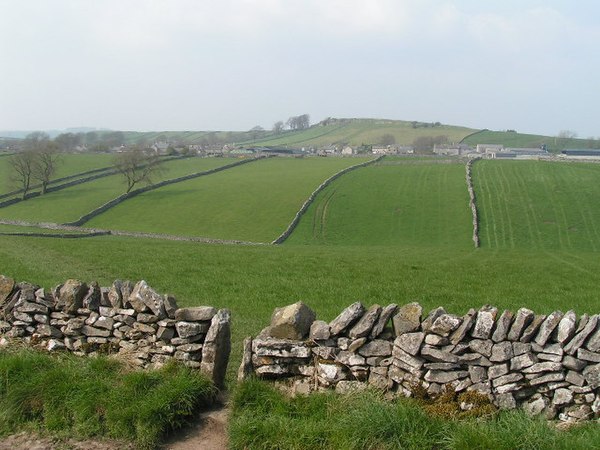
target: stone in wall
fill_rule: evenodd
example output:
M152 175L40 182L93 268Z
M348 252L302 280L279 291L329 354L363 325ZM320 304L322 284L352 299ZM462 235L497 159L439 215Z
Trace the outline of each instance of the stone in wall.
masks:
M374 305L367 309L359 301L346 309L330 324L315 320L310 327L310 339L298 341L259 338L246 345L246 354L240 372L242 378L253 372L260 376L273 379L290 378L305 392L315 389L333 388L344 392L369 384L399 395L410 395L417 384L433 395L442 392L445 386L451 386L456 392L475 391L487 396L500 409L522 408L529 413L567 421L575 421L598 418L600 413L600 320L598 315L577 317L572 310L564 314L560 310L544 316L522 307L517 313L506 310L499 314L497 308L487 305L477 310L471 309L462 317L447 313L442 306L433 310L423 318L421 306L415 303L402 306L390 305L384 308ZM394 332L382 332L390 318L394 327ZM389 316L381 322L384 311Z
M230 314L228 310L220 310L207 306L179 309L173 297L159 294L143 280L135 284L128 281L115 281L110 288L102 288L95 281L87 284L77 280L69 280L49 291L28 283L16 283L8 277L0 276L0 333L7 339L19 339L50 351L67 350L80 355L91 355L106 353L127 359L129 363L144 368L158 368L171 359L177 360L189 367L200 369L210 377L217 386L222 386L230 351Z

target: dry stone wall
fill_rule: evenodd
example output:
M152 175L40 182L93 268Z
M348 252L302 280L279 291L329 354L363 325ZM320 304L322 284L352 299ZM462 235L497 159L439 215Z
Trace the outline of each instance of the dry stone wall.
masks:
M480 247L479 228L479 223L478 212L476 204L476 198L472 180L472 167L474 162L481 158L473 158L468 161L466 165L466 180L469 196L469 206L472 212L472 220L473 230L472 239L476 248Z
M109 287L101 287L95 282L87 284L77 280L68 280L50 291L27 282L17 283L11 278L0 275L0 343L7 345L14 339L52 351L65 350L82 355L93 355L101 353L115 354L142 368L158 368L171 359L180 361L187 366L199 369L213 380L217 386L222 386L230 352L230 312L226 309L218 310L210 305L179 309L174 297L157 293L143 280L136 283L117 280Z
M334 388L341 392L363 388L369 385L400 395L411 396L417 387L435 395L450 387L457 392L474 391L487 396L500 409L524 408L527 412L567 421L575 421L598 418L600 411L600 316L577 315L572 310L565 313L558 311L543 316L523 307L515 313L490 306L470 310L463 316L450 314L440 307L425 315L417 302L398 307L395 303L385 307L374 305L367 309L360 303L354 303L329 323L317 320L313 311L301 302L274 311L270 326L264 329L258 337L245 339L243 360L237 376L241 380L253 374L264 379L288 379L296 392L307 393L316 389Z

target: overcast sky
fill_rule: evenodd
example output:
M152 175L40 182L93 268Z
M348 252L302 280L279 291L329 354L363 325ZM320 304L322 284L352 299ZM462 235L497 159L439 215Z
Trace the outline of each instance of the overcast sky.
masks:
M364 117L441 122L478 128L505 129L554 135L563 130L573 130L581 137L600 136L600 2L593 0L498 0L9 0L0 0L0 129L58 129L87 126L127 130L246 130L258 124L269 129L275 121L308 112L313 123L327 117Z

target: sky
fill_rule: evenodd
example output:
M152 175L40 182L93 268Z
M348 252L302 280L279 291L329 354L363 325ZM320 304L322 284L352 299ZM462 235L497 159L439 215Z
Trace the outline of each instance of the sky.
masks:
M555 135L566 129L582 137L600 136L600 122L597 115L600 97L600 2L593 0L241 0L0 0L0 130L39 130L91 127L143 131L176 130L247 130L257 125L270 129L276 121L307 113L315 123L327 117L361 117L424 121L472 127Z

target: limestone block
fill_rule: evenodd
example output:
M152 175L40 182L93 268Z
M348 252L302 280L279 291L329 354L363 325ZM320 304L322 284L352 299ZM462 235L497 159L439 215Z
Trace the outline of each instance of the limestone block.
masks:
M443 314L436 318L431 327L429 331L438 335L445 337L447 337L454 331L459 327L463 319L451 314Z
M541 325L538 333L535 338L535 342L539 345L544 346L550 338L552 334L558 326L564 315L561 311L555 311L548 315L544 321Z
M140 280L134 287L128 298L128 302L136 312L145 312L149 310L160 318L166 317L166 313L165 309L163 296L160 295L154 290L143 280Z
M507 340L507 338L514 315L510 310L504 310L499 318L496 323L496 327L492 335L492 340L496 343Z
M383 308L379 317L372 329L370 334L370 338L373 339L377 338L384 330L387 324L398 308L398 304L390 304Z
M382 307L377 304L373 304L363 315L353 327L349 330L348 336L353 339L364 337L368 336L371 332L374 325L378 319L382 311Z
M309 333L309 338L313 340L325 340L329 339L331 335L329 325L325 321L319 320L315 320L311 325Z
M220 309L211 319L210 327L207 332L202 351L200 370L211 378L217 387L221 388L224 384L225 375L229 359L231 348L231 315L229 309Z
M363 356L368 357L379 356L386 357L392 355L392 344L388 341L379 339L375 339L366 343L358 349L358 353Z
M534 337L536 336L539 329L541 325L546 319L546 315L536 315L533 319L529 325L523 332L520 339L521 342L527 343L531 342Z
M196 307L183 308L177 309L174 313L174 319L178 321L188 321L192 322L199 321L210 321L217 312L216 308L209 306L198 306Z
M595 315L590 317L585 326L578 332L575 335L564 348L564 351L570 355L574 355L576 352L583 344L589 335L595 330L598 323L599 315Z
M396 336L400 336L402 334L419 330L421 323L421 318L423 310L420 304L414 302L403 306L398 309L392 320L394 331Z
M563 317L559 323L558 328L557 334L556 341L564 345L574 336L576 328L577 322L577 316L573 310L569 310Z
M450 336L450 342L456 345L457 344L464 339L465 336L470 332L472 327L475 322L476 318L476 309L471 309L463 316L461 324Z
M56 308L62 311L73 314L77 312L77 310L83 306L83 299L87 293L88 289L86 284L78 280L69 279L65 282L60 289L56 305Z
M393 345L397 346L409 354L413 356L417 355L420 349L422 344L425 337L425 333L421 332L412 332L408 333L405 333L396 338Z
M513 323L508 334L508 340L513 341L518 341L525 330L533 319L534 315L533 311L526 308L520 308L517 312Z
M338 336L359 319L364 314L365 310L364 306L360 302L356 302L348 307L329 324L332 337L333 336Z
M494 306L486 305L478 311L474 327L471 331L471 337L479 339L489 339L492 333L495 323L496 316L498 311Z

